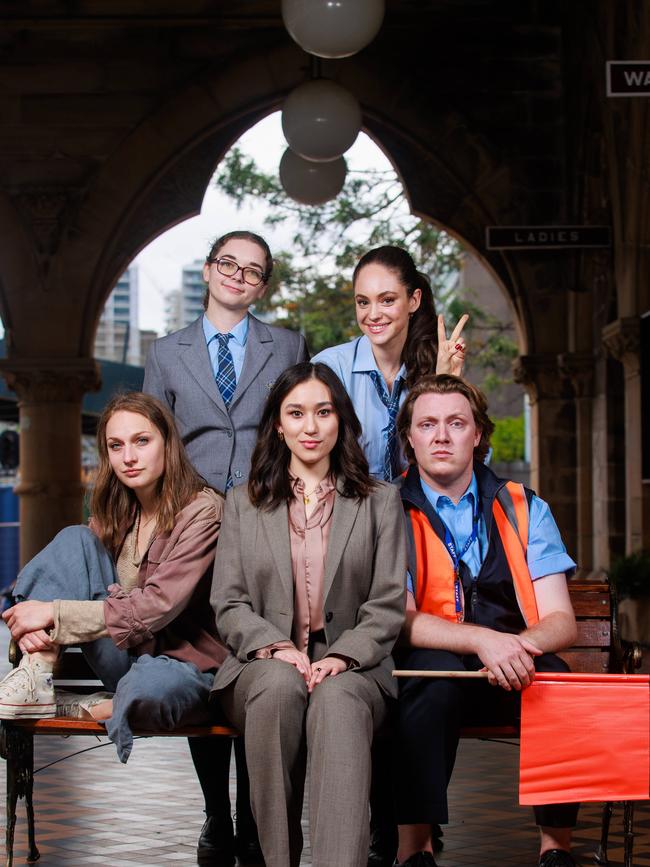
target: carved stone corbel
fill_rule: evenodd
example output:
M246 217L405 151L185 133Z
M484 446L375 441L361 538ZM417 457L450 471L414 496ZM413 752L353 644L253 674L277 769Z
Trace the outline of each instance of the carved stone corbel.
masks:
M558 365L558 356L551 353L521 356L513 362L513 379L525 387L529 395L531 404L544 399L562 399L567 397L568 387Z
M638 373L640 366L640 320L638 316L620 318L605 326L602 331L602 341L606 352L612 357L623 364L628 373Z
M565 353L558 355L558 368L561 375L571 383L576 398L593 398L594 386L594 378L595 370L593 353L586 351Z

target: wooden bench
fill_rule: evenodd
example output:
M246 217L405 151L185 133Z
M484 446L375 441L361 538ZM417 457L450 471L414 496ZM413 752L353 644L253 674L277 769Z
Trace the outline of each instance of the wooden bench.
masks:
M40 856L35 839L35 825L33 805L34 751L34 736L87 736L106 737L106 729L94 721L55 717L44 719L30 719L0 720L0 756L6 760L6 867L13 867L13 849L17 802L18 798L25 798L28 830L28 862L36 862ZM102 688L102 684L95 680L80 650L71 648L61 655L55 674L55 687L82 693L89 693ZM134 736L147 737L235 737L239 734L235 729L220 725L182 727L168 732L133 729ZM10 646L9 657L11 663L16 667L20 658L20 652L13 641Z
M569 586L578 624L578 642L574 647L561 654L574 672L631 673L641 665L641 655L638 647L622 648L618 631L615 598L607 584L572 581ZM33 736L106 735L103 726L91 721L52 718L37 720L0 720L0 754L7 760L7 813L6 836L7 867L13 865L13 842L18 798L25 798L28 826L28 862L38 861L39 854L35 841L33 801ZM55 685L78 692L90 692L98 689L97 681L89 681L89 670L81 653L71 648L63 654L55 678ZM234 737L238 732L223 725L177 729L171 732L136 731L136 735L187 737L197 736ZM464 728L461 736L485 739L520 736L517 727ZM624 802L625 867L632 867L633 829L633 802ZM607 844L612 805L607 803L604 808L601 841L595 857L599 864L607 865ZM17 666L19 651L12 643L9 660Z

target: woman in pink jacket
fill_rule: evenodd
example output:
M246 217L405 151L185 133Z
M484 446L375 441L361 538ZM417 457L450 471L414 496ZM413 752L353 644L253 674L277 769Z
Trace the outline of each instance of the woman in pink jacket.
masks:
M103 720L123 762L127 760L133 744L132 727L161 730L208 721L208 699L215 671L228 653L218 638L208 597L224 498L205 485L188 460L169 411L148 394L133 393L117 396L107 405L98 425L99 471L92 496L90 525L64 528L19 574L14 592L18 603L3 615L23 654L20 665L0 682L0 718L72 716ZM52 680L53 666L63 645L80 645L93 670L109 692L88 696L55 693ZM227 804L227 767L223 779L224 797ZM215 777L217 768L205 769Z

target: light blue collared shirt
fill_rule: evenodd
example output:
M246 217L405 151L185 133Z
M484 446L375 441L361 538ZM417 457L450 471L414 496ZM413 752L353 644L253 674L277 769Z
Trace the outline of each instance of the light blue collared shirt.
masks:
M321 362L328 365L336 373L343 384L351 400L362 427L361 445L368 461L371 476L383 479L383 467L389 421L388 410L381 400L368 371L377 371L385 388L386 383L375 361L370 342L364 334L348 343L325 349L312 358L312 362ZM396 387L398 380L406 378L406 371L403 364L397 374L393 387ZM406 396L406 389L403 385L400 397L400 407ZM401 461L403 470L408 465L402 456Z
M247 314L234 328L230 329L232 336L228 344L233 360L235 371L236 381L239 382L243 366L249 327L249 319ZM202 323L211 363L214 377L218 375L218 353L219 343L216 336L219 332L204 313Z
M572 572L577 565L568 555L547 502L534 495L530 504L527 562L532 581L551 574ZM462 551L467 540L471 536L474 511L478 503L478 487L475 473L470 484L457 505L448 497L437 492L420 478L420 483L426 498L453 535L458 551ZM479 527L478 536L462 557L473 577L477 576L487 552L488 540L483 514L479 514ZM413 592L410 574L408 580L408 589Z

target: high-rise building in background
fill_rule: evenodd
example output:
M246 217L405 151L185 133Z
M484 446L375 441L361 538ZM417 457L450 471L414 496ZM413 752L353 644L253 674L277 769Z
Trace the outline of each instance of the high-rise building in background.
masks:
M138 321L138 272L136 266L130 266L119 279L108 299L101 315L96 335L94 354L96 358L137 365L142 365L140 332Z
M203 298L205 291L205 284L202 273L204 261L197 260L192 263L183 267L182 274L181 288L167 294L165 314L166 318L166 332L170 333L188 325L203 314Z
M144 366L151 345L159 336L158 332L146 329L148 330L140 330L140 336L141 364Z

